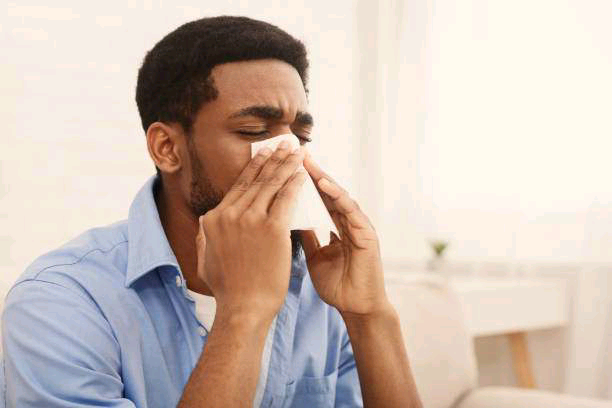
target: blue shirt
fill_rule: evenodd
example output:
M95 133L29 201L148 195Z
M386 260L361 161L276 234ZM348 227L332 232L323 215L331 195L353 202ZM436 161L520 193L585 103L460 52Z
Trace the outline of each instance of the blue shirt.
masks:
M26 269L6 295L2 321L5 400L7 408L43 407L47 408L110 407L168 408L176 405L207 340L207 335L196 317L194 301L187 295L184 277L162 227L154 198L157 176L152 176L137 194L130 208L128 219L103 227L90 229L61 247L38 258ZM313 288L302 251L298 257L293 258L288 292L277 316L268 376L261 407L362 407L362 397L352 348L344 322L337 310L322 301Z

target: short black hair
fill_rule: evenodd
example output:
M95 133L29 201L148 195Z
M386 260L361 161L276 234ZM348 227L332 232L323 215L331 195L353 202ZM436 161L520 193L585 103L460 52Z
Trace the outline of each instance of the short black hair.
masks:
M293 66L300 76L307 95L307 76L308 62L306 49L303 43L276 26L268 23L242 16L218 16L203 18L183 24L160 40L146 55L138 72L136 91L136 101L145 133L150 125L156 121L179 123L186 134L190 135L195 116L204 103L216 99L218 92L210 76L213 67L220 64L230 62L270 58L282 60ZM156 165L158 176L160 172Z

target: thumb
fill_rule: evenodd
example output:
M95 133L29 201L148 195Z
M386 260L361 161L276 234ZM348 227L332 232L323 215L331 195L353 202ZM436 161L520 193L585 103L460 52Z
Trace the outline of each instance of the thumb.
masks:
M332 244L336 242L340 242L341 241L337 234L335 232L331 231L330 232L330 244Z
M204 261L204 257L206 246L206 238L203 225L203 216L200 216L199 219L198 233L197 233L195 241L196 241L196 245L198 264L198 273L200 273L200 270L203 270Z
M203 216L200 216L198 219L199 224L198 228L198 232L196 236L196 243L198 246L198 248L202 245L205 249L206 243L206 239L203 224Z
M315 256L320 247L320 244L317 237L313 230L301 230L300 232L302 241L302 245L305 254L306 260L308 260Z

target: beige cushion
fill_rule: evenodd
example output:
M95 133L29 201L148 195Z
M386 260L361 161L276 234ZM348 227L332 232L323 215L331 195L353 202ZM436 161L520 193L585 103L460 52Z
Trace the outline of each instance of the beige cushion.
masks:
M575 397L542 391L500 387L485 387L472 391L456 408L578 408L612 408L612 402L608 401Z
M459 301L455 294L448 288L445 279L435 275L419 275L384 272L388 297L397 310L401 321L402 331L416 384L424 406L430 408L448 408L477 384L477 371L473 344L465 326Z

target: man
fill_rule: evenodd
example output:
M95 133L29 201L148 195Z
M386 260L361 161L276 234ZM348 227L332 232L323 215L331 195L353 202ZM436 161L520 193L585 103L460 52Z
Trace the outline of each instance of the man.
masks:
M250 157L250 143L290 132L306 144L314 122L307 112L306 83L307 60L304 45L273 25L247 18L222 16L189 22L166 36L146 55L138 76L136 95L149 153L158 171L136 195L127 220L89 231L33 262L8 293L3 318L7 406L12 407L183 407L415 407L420 405L403 344L397 314L386 298L378 242L374 229L355 202L311 160L304 147L291 151L285 146ZM289 222L299 188L308 175L315 182L340 233L322 248L312 231L289 232ZM193 299L202 296L215 313L212 328L205 325ZM302 162L308 173L296 171Z

